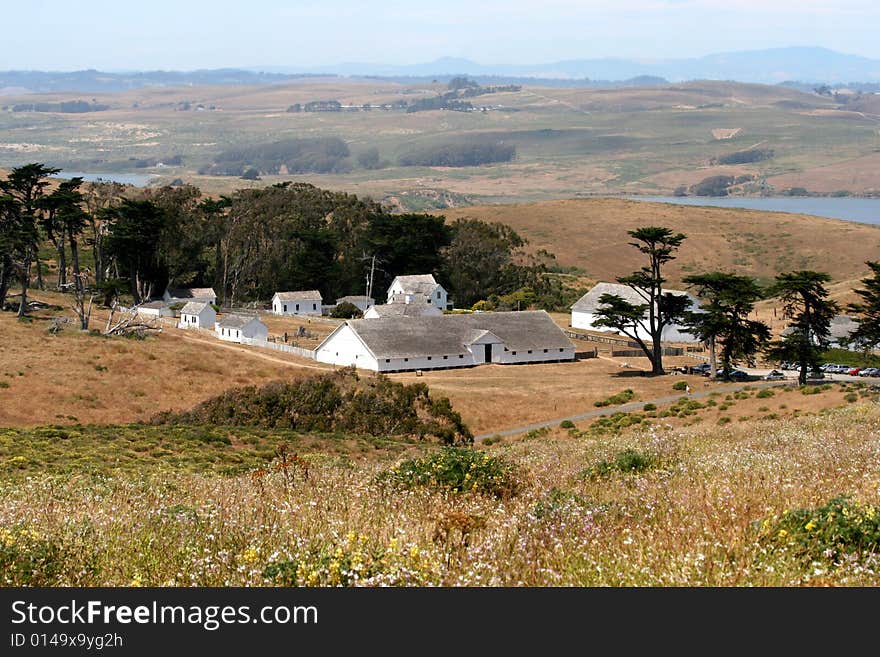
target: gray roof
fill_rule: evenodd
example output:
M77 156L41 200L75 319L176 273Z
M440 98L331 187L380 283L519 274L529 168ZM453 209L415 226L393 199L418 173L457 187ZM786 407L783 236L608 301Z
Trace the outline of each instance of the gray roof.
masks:
M841 339L848 340L851 333L855 331L859 325L858 320L850 316L842 315L836 315L831 320L829 327L829 341L836 342ZM781 335L789 335L796 330L790 326L781 331Z
M337 304L344 302L350 302L352 303L360 301L361 302L367 302L374 303L376 299L363 295L350 295L341 297L336 300Z
M187 303L181 308L180 313L185 314L198 315L207 307L211 305L205 302L200 302L192 301Z
M600 305L599 300L603 294L614 294L633 304L642 304L646 303L645 299L632 288L626 285L614 283L600 282L571 306L571 311L593 313ZM664 288L662 292L678 296L684 295L691 299L691 310L696 310L699 305L697 298L693 295L685 291Z
M148 309L155 309L159 310L164 309L169 307L169 303L161 300L148 301L150 302L141 303L137 308Z
M259 318L254 316L241 315L237 314L228 314L221 317L221 319L217 322L217 326L223 328L241 328L255 319L259 321Z
M372 306L371 311L379 315L379 318L386 317L420 317L427 314L438 315L441 311L436 307L426 303L416 304L393 303L391 304L381 304Z
M302 291L292 291L276 292L276 296L283 301L307 301L322 300L321 293L317 290L304 290Z
M510 351L519 351L545 349L573 349L574 346L561 329L544 310L536 311L474 313L404 318L385 318L350 320L345 323L351 327L367 346L376 358L414 357L424 355L449 355L465 353L467 345L489 332L501 339Z
M392 283L397 282L403 289L403 294L421 294L429 297L438 285L432 274L424 274L422 275L411 275L397 276Z
M178 299L194 299L217 298L213 288L168 288L167 292L171 298Z

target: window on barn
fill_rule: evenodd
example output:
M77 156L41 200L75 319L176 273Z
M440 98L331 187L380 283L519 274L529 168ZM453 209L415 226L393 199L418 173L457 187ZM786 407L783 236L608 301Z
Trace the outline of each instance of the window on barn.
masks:
M283 312L287 312L287 304L284 304L283 308Z
M428 356L427 359L427 360L431 361L429 360L432 360L432 356Z
M441 299L441 293L438 289L437 294L437 298L438 300Z
M544 353L548 353L548 349L544 349L543 352Z
M511 352L513 356L515 356L518 354L516 353L518 352L514 351L512 352Z
M313 303L313 310L316 310L316 305L317 304Z
M443 357L444 360L448 359L448 357L449 356L445 355Z
M528 354L532 354L532 350L528 350L527 352Z
M295 310L297 313L300 309L298 302L296 305L295 303Z

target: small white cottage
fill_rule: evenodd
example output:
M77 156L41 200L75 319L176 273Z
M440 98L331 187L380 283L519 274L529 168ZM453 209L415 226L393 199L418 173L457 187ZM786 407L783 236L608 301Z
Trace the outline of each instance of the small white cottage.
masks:
M322 296L318 290L306 290L304 291L296 291L276 292L272 299L272 312L277 315L322 315Z
M228 314L223 316L217 321L215 329L219 339L232 342L241 342L243 338L265 340L268 338L268 327L256 316L250 316L234 314Z
M580 328L594 331L615 332L607 327L597 326L593 323L598 319L596 312L601 305L599 299L605 294L611 294L616 295L633 304L644 304L645 300L632 288L626 285L613 283L600 282L571 306L571 328ZM664 342L698 342L699 339L687 331L685 327L678 324L671 324L664 328L661 338ZM663 289L663 294L683 295L688 297L691 302L690 311L700 312L698 299L686 291ZM642 340L650 340L652 336L645 330L640 329L635 332Z
M415 304L396 303L392 304L384 304L374 305L362 315L364 319L373 319L387 317L410 317L433 316L442 315L443 313L441 309L435 306L426 304Z
M562 330L545 311L524 311L463 314L449 314L406 318L390 317L375 319L348 320L335 329L315 350L315 360L321 362L382 372L440 369L466 367L488 363L505 364L570 361L575 359L575 347Z
M209 303L201 302L187 302L180 311L180 321L178 325L179 328L198 328L213 329L216 322L216 313L213 308Z
M217 300L217 296L212 288L167 288L163 294L163 299L166 303L185 302L194 301L212 304L216 304Z
M406 304L425 304L432 305L442 310L448 309L449 302L447 292L434 278L430 273L423 275L408 275L395 277L387 291L387 304L401 303Z
M144 302L133 309L135 313L143 317L173 317L174 312L170 307L170 303L160 300Z

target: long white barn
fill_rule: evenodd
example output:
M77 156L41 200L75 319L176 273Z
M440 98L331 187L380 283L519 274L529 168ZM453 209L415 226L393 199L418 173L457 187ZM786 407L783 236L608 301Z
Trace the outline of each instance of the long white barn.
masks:
M524 311L348 320L338 327L315 349L315 359L320 362L381 372L468 367L488 363L506 364L569 361L575 359L575 348L563 331L545 311Z
M599 300L603 294L614 294L633 304L644 304L645 300L632 288L626 285L613 283L600 282L571 306L571 327L606 332L614 332L614 329L602 326L596 326L594 322L598 318L596 312L601 305ZM679 324L670 324L663 329L661 339L666 342L697 342L700 340ZM687 296L691 301L690 311L700 312L699 303L696 297L685 291L669 289L663 289L663 293L668 293ZM650 334L646 331L639 329L636 333L642 340L651 340Z

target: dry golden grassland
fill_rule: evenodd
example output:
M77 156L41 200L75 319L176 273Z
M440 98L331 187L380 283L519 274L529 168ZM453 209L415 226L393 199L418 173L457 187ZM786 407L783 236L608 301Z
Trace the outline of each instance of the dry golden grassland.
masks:
M648 225L664 226L688 236L664 272L671 285L680 286L682 278L689 274L717 270L725 270L756 277L765 282L779 273L799 269L815 269L829 273L836 282L851 286L869 273L864 261L876 259L880 243L880 226L802 215L727 208L699 207L605 198L551 201L523 204L482 206L444 210L442 214L450 221L460 217L474 217L481 220L508 224L529 241L529 249L548 249L556 255L561 264L578 267L595 280L610 281L642 266L642 254L628 244L627 231Z
M880 414L875 403L866 401L820 415L717 426L624 428L608 434L540 434L473 450L438 452L431 461L371 460L318 456L276 464L259 474L235 476L185 474L175 467L152 468L146 458L138 476L17 476L11 471L0 480L0 570L5 585L316 586L875 586L880 585L878 484L880 480Z

